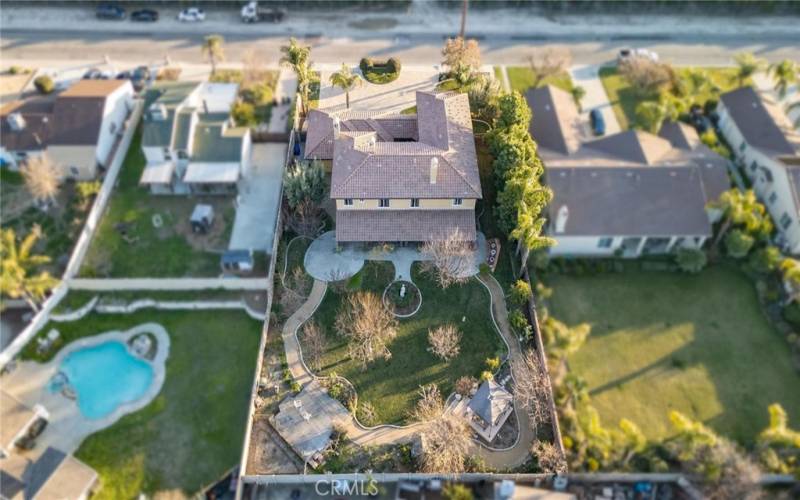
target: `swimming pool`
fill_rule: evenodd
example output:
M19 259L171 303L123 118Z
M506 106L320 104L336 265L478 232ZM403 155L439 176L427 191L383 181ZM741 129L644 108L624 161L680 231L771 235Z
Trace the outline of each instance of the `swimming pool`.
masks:
M94 346L82 348L68 354L61 363L60 370L66 377L69 384L76 394L78 407L83 416L89 419L100 419L110 414L121 405L135 401L145 393L153 381L154 371L149 363L132 355L125 344L119 341L109 341Z

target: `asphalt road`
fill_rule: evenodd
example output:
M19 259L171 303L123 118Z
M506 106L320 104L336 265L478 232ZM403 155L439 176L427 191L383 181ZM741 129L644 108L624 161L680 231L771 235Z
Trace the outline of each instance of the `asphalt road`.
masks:
M526 39L513 39L509 37L486 38L481 41L483 61L490 64L524 64L527 55L539 47L550 45L570 46L575 64L597 64L612 60L620 48L633 46L649 48L658 52L664 60L677 64L710 65L730 64L734 53L745 51L752 52L770 61L788 58L800 61L800 43L791 40L747 39L725 39L709 41L705 39L659 40L630 37L616 40L613 36L603 40L577 40L573 37L559 39L554 37L546 40ZM200 44L205 33L192 34L80 32L39 32L3 30L0 49L3 59L28 60L76 60L101 59L105 56L120 62L136 62L162 60L167 55L173 60L189 63L204 63L200 48ZM324 37L303 39L313 46L313 60L322 63L356 62L366 55L377 57L397 56L406 64L434 64L441 60L440 52L444 37L431 35L399 36L376 36L334 38ZM268 64L277 64L280 46L287 40L284 35L226 35L225 51L228 62L240 61L246 51L256 49Z

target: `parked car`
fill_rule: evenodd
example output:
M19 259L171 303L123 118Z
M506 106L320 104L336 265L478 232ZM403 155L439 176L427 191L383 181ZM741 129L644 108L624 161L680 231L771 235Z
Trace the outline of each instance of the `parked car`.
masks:
M114 78L114 72L107 70L101 70L98 68L91 68L85 72L82 78L85 79L106 80Z
M96 9L96 16L98 19L117 20L124 20L126 16L125 9L117 5L111 4L99 4Z
M205 14L203 10L199 8L195 7L191 7L181 11L178 15L177 20L185 22L197 22L205 20Z
M132 71L122 71L116 75L116 79L119 80L126 80L131 79L132 75Z
M594 109L590 111L590 119L592 131L595 135L600 136L605 134L605 123L603 118L602 113L599 109Z
M154 10L150 9L141 9L131 13L131 20L138 22L155 22L158 20L159 16L158 12Z
M617 57L617 61L618 63L631 58L646 58L656 63L659 59L659 55L655 52L647 49L641 48L626 48L620 50Z
M242 7L240 15L243 22L247 23L264 22L271 22L276 23L280 22L285 18L286 12L285 10L277 8L267 8L259 7L257 1L251 1Z

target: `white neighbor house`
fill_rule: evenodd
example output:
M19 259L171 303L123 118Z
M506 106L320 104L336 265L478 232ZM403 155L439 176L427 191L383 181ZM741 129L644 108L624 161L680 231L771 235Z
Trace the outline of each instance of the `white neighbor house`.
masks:
M46 151L52 160L63 169L64 176L78 180L88 180L96 177L99 169L108 165L113 147L117 139L125 131L125 122L134 106L134 92L131 83L126 80L80 80L63 92L45 96L37 95L8 103L0 111L0 160L14 170L30 156L40 154Z
M239 84L183 82L172 82L159 85L148 92L144 117L142 148L147 161L140 184L149 186L153 194L227 194L235 192L237 184L248 170L251 153L251 137L249 127L235 127L230 116L230 110L237 97Z
M752 182L754 191L769 211L779 232L778 243L784 250L796 255L800 254L800 136L777 103L750 87L743 87L722 95L717 108L719 116L719 128L735 153L737 160Z

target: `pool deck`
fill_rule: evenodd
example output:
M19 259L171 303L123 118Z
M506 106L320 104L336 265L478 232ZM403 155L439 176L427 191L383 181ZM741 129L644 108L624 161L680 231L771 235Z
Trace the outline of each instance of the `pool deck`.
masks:
M166 360L169 354L170 344L169 335L161 325L154 323L144 323L125 331L112 331L79 339L63 347L50 362L44 363L29 361L19 362L15 369L0 378L0 384L11 394L30 407L40 404L49 412L48 425L42 434L37 438L35 448L25 453L27 457L34 459L50 446L69 454L73 453L87 436L111 425L125 415L139 410L151 402L161 390L166 376ZM76 401L71 400L59 393L51 393L47 387L50 380L57 372L64 357L76 350L110 341L118 341L126 343L133 337L141 333L150 333L155 336L157 343L157 353L150 363L153 368L153 380L148 389L140 398L133 402L121 405L110 414L100 419L88 419L81 414Z

